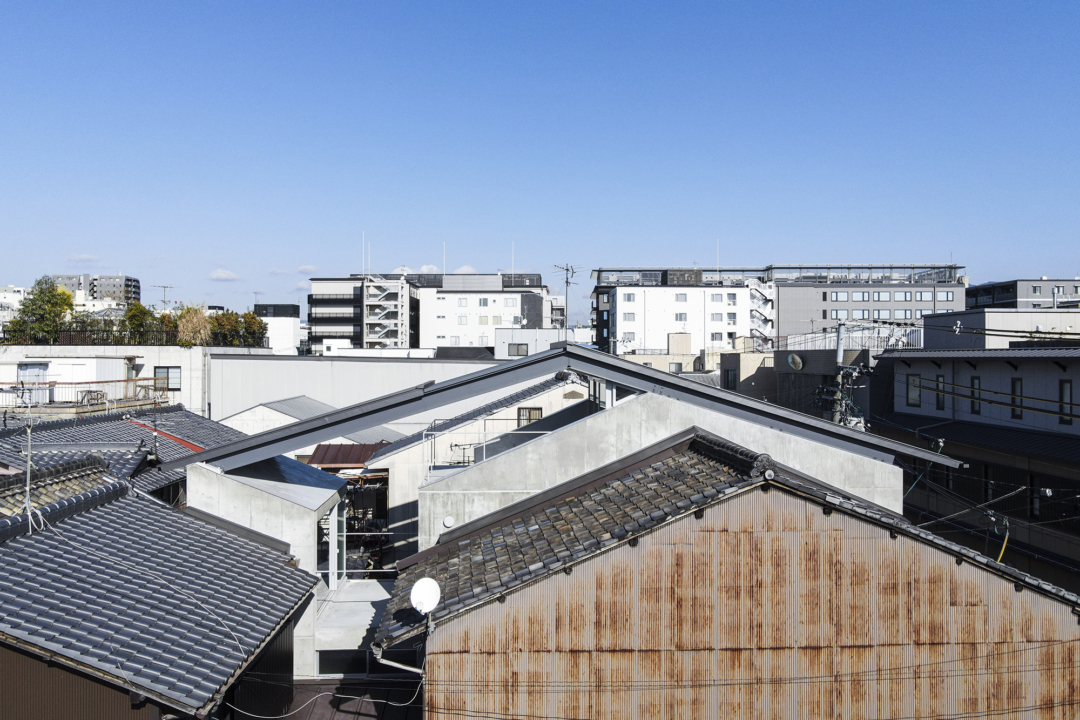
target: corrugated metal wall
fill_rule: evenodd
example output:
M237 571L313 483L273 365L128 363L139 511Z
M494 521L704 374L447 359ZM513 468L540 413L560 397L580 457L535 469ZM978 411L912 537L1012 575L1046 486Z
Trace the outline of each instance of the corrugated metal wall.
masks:
M625 545L539 583L437 627L427 643L427 718L452 718L463 712L570 718L917 718L1016 710L1010 717L1075 718L1080 714L1080 626L1068 606L1030 591L1016 592L1012 583L934 548L841 513L824 516L820 506L776 490L766 494L756 490L707 510L702 520L689 517L643 537L636 549Z
M129 693L112 687L83 675L57 666L51 666L38 658L0 644L0 718L17 720L70 720L75 717L84 720L155 720L161 716L156 707L147 702L137 709L132 708Z

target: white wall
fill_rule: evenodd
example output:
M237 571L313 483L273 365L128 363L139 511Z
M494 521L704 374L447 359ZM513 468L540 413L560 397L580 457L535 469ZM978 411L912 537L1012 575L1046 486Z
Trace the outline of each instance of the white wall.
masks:
M691 337L691 354L697 354L703 349L725 349L734 347L728 333L735 333L734 338L751 335L750 308L750 290L746 287L726 287L628 286L614 289L609 293L611 338L619 343L612 348L612 354L625 354L637 349L658 350L667 348L668 333L689 333ZM729 324L728 314L735 314L735 325ZM685 314L687 319L683 321L676 321L677 314ZM686 295L686 302L677 301L677 295ZM721 333L722 339L712 340L713 333ZM634 340L628 340L627 332L634 335ZM730 305L729 296L734 296L734 305ZM634 320L626 319L627 314L633 314ZM714 313L722 317L718 320L713 319ZM635 297L632 301L627 300L628 295Z
M924 322L924 349L1008 349L1012 341L1033 339L1020 334L1025 333L1045 332L1050 333L1058 332L1071 333L1080 332L1080 309L1065 310L1045 309L1018 310L1014 309L983 309L925 317ZM972 330L1007 331L999 335L985 335L980 332L955 332L955 326L959 322L962 329Z
M500 328L495 331L494 353L496 360L510 360L517 359L520 355L510 357L508 345L513 344L528 344L528 355L549 350L552 344L565 341L572 343L583 343L589 340L586 332L580 332L580 336L572 329L550 328L529 329L521 328Z
M456 292L433 288L421 288L416 292L420 302L420 347L429 348L448 346L464 346L485 347L495 345L495 329L520 326L522 319L522 295L530 292L519 288L503 291L480 291ZM481 305L485 300L488 305Z
M862 498L898 512L902 511L902 468L842 450L769 427L659 395L649 393L626 399L613 407L432 483L420 489L418 504L420 550L431 546L445 529L443 519L452 515L456 526L615 461L694 425L755 451L767 453L777 461Z
M268 339L270 348L274 354L283 355L293 355L297 354L300 341L300 319L288 317L268 317L262 318L268 327Z

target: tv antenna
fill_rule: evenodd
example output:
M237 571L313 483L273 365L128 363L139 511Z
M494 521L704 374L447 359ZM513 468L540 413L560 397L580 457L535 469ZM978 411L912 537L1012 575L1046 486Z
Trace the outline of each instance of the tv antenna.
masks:
M162 310L164 313L167 309L167 303L166 296L167 290L175 288L172 286L158 285L154 285L150 287L162 289L163 293L163 301Z
M266 294L262 291L252 291L255 296L255 304L258 304L258 299L259 295L264 294ZM252 310L254 313L254 306L253 304Z
M17 393L26 405L26 414L25 425L27 433L26 464L26 479L24 504L28 525L28 536L33 534L33 506L31 498L31 471L33 466L32 457L32 427L37 422L31 411L37 391L36 385L28 389L23 381L19 381Z
M569 322L570 311L569 294L569 286L578 284L571 280L576 275L577 269L569 263L565 266L560 266L556 265L555 268L564 272L565 297L566 311L566 317L564 321L564 334L563 341L567 342L567 330Z

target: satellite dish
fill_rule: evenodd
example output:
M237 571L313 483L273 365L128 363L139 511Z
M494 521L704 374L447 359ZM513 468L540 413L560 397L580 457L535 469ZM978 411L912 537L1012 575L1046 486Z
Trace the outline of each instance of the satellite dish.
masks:
M410 600L412 607L422 614L427 615L437 606L441 597L441 589L438 583L432 578L425 577L419 580L413 585L410 596Z
M797 371L802 369L804 365L803 360L797 355L793 353L788 355L787 361L791 368Z

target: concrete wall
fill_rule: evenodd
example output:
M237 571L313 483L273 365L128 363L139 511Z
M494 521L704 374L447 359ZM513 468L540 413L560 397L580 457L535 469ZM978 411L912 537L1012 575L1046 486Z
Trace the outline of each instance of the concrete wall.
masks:
M690 337L689 353L696 355L703 349L724 349L733 347L733 337L750 335L750 289L742 287L624 286L609 291L610 334L612 354L623 354L639 349L657 350L668 348L668 333L688 333ZM735 314L734 324L729 323L728 314ZM678 314L686 314L686 320L676 320ZM677 301L678 295L685 295L686 301ZM719 334L718 339L713 339L714 334Z
M980 309L929 318L924 319L924 349L997 349L1010 347L1010 342L1034 339L1013 333L1004 333L1000 335L986 335L980 332L954 332L957 321L963 329L1017 331L1024 333L1044 332L1051 335L1055 332L1073 333L1080 331L1080 310L1052 310Z
M420 550L432 546L446 527L443 520L451 515L456 526L612 462L694 425L757 452L767 452L777 461L858 496L898 512L902 510L903 471L899 467L761 425L659 395L649 393L626 399L609 409L432 483L420 489L418 505Z
M517 411L519 407L539 407L544 418L571 405L587 400L588 389L575 383L558 387L487 416L465 424L451 431L370 462L369 469L388 471L388 499L391 527L399 545L397 558L404 557L416 551L416 512L419 489L427 478L430 459L434 456L438 464L469 461L473 455L472 444L492 439L517 427ZM511 394L504 391L503 396Z
M477 291L451 291L435 288L421 288L416 292L420 302L420 347L427 348L450 346L467 346L486 347L495 345L495 331L499 328L521 327L525 323L522 296L531 292L520 288ZM543 294L543 289L539 287L534 294Z
M776 368L774 368L774 355L770 353L746 353L726 353L719 357L721 372L735 371L735 387L730 389L753 398L775 402L777 383Z
M283 355L296 355L300 342L300 318L286 317L268 317L262 318L268 327L268 339L270 348L274 354Z
M521 356L510 357L508 345L513 344L528 344L528 354L550 350L552 344L564 341L571 343L589 343L589 332L582 330L551 328L498 328L494 334L494 355L497 360L514 360Z
M234 480L213 466L199 463L187 467L187 489L188 505L264 534L289 543L291 554L297 558L298 568L317 574L318 529L319 512L310 510ZM303 613L297 617L294 633L294 673L297 678L314 678L317 674L317 657L315 649L316 619L320 603L328 593L325 583L318 583L315 590L316 602L310 602Z
M304 395L339 408L345 407L432 381L448 380L498 365L496 361L453 361L429 359L385 359L302 356L243 356L221 353L215 348L210 357L209 370L211 417L216 419L230 416L260 404L285 398Z

